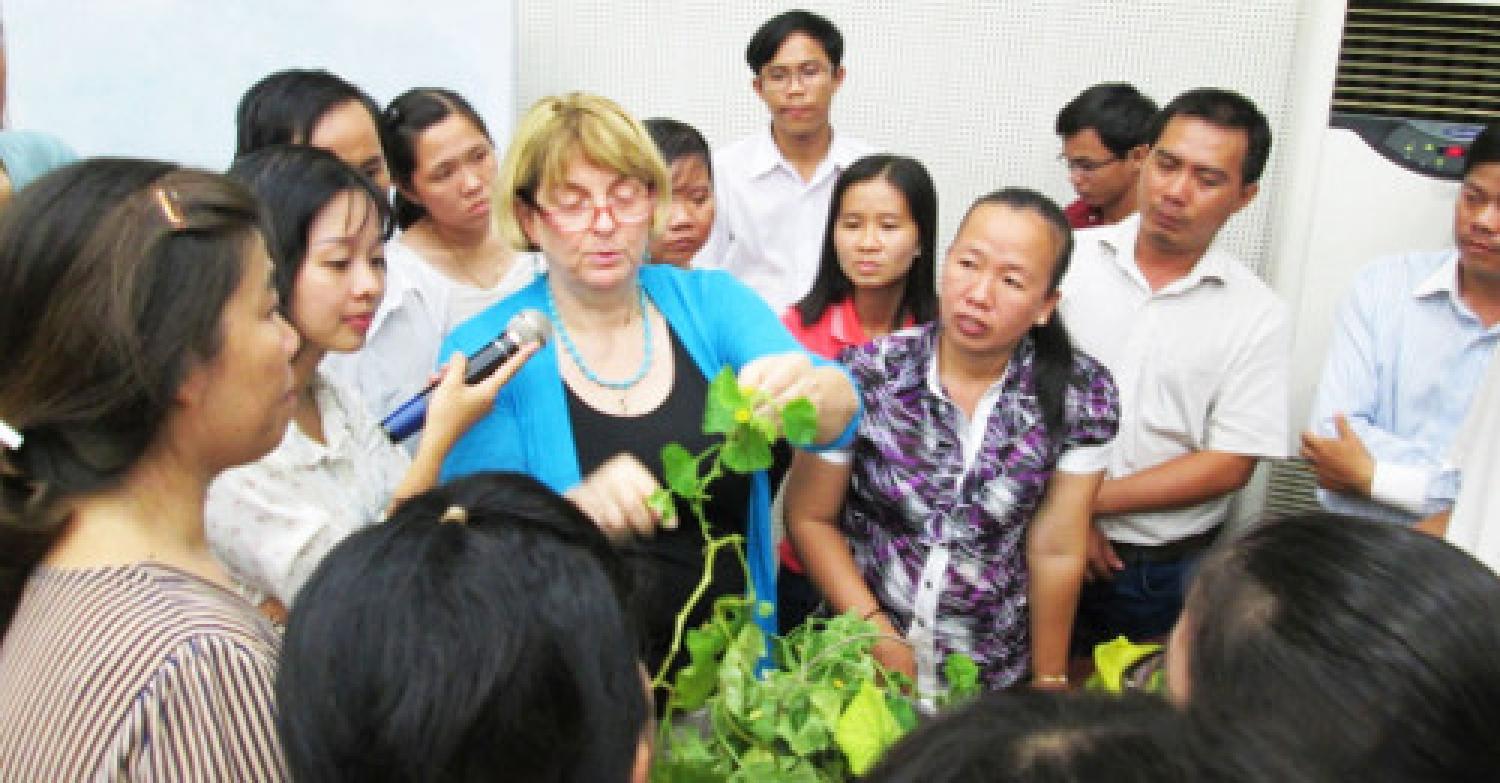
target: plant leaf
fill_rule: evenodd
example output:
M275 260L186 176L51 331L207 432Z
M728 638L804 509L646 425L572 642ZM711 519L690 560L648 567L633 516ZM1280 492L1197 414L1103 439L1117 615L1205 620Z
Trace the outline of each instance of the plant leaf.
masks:
M726 365L711 382L705 406L703 429L704 433L730 433L736 426L736 411L749 408L749 400L740 388L733 370Z
M858 692L845 709L835 728L835 742L848 760L851 771L858 775L863 775L873 766L885 749L901 735L900 727L888 707L882 692L867 680L861 686Z
M717 682L719 670L718 656L725 648L728 640L723 633L712 626L690 630L685 634L684 643L690 655L690 664L682 668L677 674L672 694L674 704L684 710L698 709L705 701Z
M698 459L679 444L674 442L662 447L661 456L664 476L668 488L674 493L689 500L696 499L701 494L698 484Z
M795 446L804 446L812 444L816 436L817 414L813 405L807 398L799 398L788 403L781 411L782 430L787 440Z
M677 509L671 491L662 487L658 487L647 498L647 507L657 515L661 527L665 529L674 529L677 524Z
M961 653L952 653L944 660L943 673L948 686L948 695L951 700L959 700L977 696L980 691L978 666L972 658Z
M720 453L724 466L737 473L745 474L769 468L773 459L769 444L765 437L753 426L739 426L733 430Z
M918 722L918 717L911 701L905 696L898 693L887 693L886 697L887 705L900 728L903 735L915 728Z

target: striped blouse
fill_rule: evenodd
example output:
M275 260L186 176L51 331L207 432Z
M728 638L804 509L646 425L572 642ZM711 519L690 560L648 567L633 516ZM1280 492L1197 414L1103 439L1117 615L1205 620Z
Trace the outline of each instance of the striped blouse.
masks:
M0 645L0 781L277 781L286 777L273 718L273 681L280 640L276 631L242 598L191 575L157 563L78 569L38 567L27 584L15 616Z

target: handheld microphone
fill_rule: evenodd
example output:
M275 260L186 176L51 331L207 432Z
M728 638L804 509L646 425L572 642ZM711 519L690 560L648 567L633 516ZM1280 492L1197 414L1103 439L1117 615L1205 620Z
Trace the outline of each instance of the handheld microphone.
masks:
M552 327L548 319L536 310L525 310L512 317L501 334L468 357L464 380L466 384L475 384L486 378L527 343L535 342L542 346L550 338ZM391 440L399 443L424 427L430 396L440 381L434 380L381 421L380 426Z

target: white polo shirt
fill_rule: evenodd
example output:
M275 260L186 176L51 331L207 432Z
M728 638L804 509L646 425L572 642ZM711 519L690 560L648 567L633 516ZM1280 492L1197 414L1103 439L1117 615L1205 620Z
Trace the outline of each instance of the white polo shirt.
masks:
M1210 450L1260 457L1283 457L1287 454L1290 335L1287 308L1263 281L1226 253L1210 248L1188 275L1153 293L1133 258L1141 218L1135 214L1120 223L1076 232L1077 247L1062 287L1061 313L1078 347L1108 366L1118 384L1122 410L1120 429L1111 449L1108 479L1128 476L1182 455ZM1194 507L1171 511L1097 517L1098 525L1113 541L1156 546L1207 531L1226 520L1228 495Z
M876 151L866 143L833 133L828 154L806 182L791 164L782 156L768 126L761 131L717 150L712 154L717 219L707 247L719 255L716 259L700 252L693 265L725 269L756 292L779 314L800 299L810 287L817 270L833 187L839 174L857 159Z

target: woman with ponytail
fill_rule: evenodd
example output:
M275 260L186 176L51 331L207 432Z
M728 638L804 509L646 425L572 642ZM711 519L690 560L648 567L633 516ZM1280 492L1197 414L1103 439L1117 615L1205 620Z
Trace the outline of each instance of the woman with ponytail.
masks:
M393 99L380 118L381 134L394 186L394 220L401 234L386 243L387 292L373 320L363 350L330 358L325 368L359 393L372 417L382 418L426 385L433 367L448 357L438 355L438 348L447 334L470 318L530 283L543 267L540 255L512 249L500 232L491 204L498 163L491 134L477 111L458 93L439 88L414 88Z
M1073 348L1054 310L1072 249L1072 233L1060 208L1032 190L1009 188L982 197L969 209L943 265L939 283L937 322L885 336L844 356L859 383L866 412L850 451L796 456L786 486L787 529L809 573L833 610L867 617L885 636L874 650L883 666L915 678L920 693L935 691L946 655L957 652L973 657L988 688L1005 688L1029 676L1036 687L1065 687L1069 635L1084 567L1090 507L1104 470L1104 448L1117 431L1119 396L1106 368Z
M282 318L254 199L225 177L155 162L114 159L83 162L50 174L19 193L0 221L0 406L0 778L9 781L118 780L279 780L285 776L272 716L273 673L280 638L256 610L229 590L230 577L208 551L202 519L207 486L221 470L261 457L277 443L292 411L294 333Z

